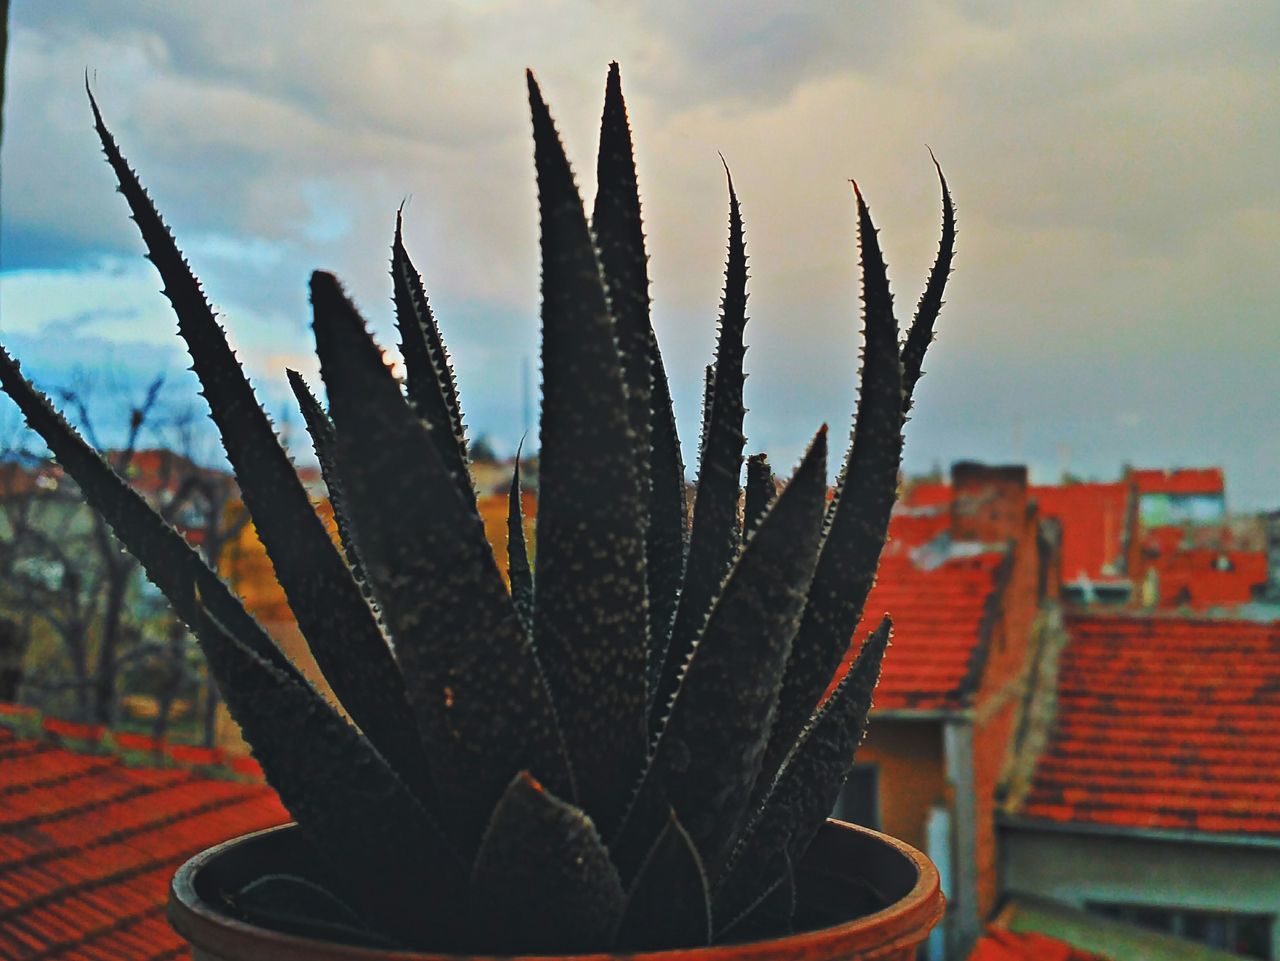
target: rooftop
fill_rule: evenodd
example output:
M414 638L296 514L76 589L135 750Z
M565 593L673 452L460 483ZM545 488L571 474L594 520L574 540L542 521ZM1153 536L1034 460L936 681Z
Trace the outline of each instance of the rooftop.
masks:
M944 533L949 521L947 512L910 512L894 514L890 526L890 541L884 549L875 586L869 597L853 645L840 672L841 677L862 641L877 625L885 612L893 616L894 630L892 646L885 659L883 672L875 697L876 709L958 709L965 706L965 695L985 636L984 625L990 600L998 587L998 572L1007 554L977 545L951 543Z
M1020 814L1033 819L1125 829L1161 829L1220 835L1280 836L1280 623L1174 617L1109 615L1070 618L1067 623L1071 639L1061 658L1058 683L1058 712L1048 748L1038 763L1031 790Z
M10 961L156 961L189 957L186 945L170 927L164 916L169 880L178 865L201 850L232 837L289 820L274 792L263 784L204 776L179 767L128 766L119 755L75 751L55 742L60 738L75 743L100 731L80 725L46 723L43 737L26 737L3 725L15 717L10 709L0 713L0 761L4 774L0 790L0 956ZM126 737L124 747L149 747ZM193 751L196 761L215 760Z

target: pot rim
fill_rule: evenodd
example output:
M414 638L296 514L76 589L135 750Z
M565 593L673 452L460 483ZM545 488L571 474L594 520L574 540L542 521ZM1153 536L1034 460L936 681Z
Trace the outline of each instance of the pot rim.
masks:
M615 961L622 956L631 961L706 961L712 951L722 960L726 952L743 961L774 961L811 955L815 941L824 943L824 954L838 957L845 946L862 950L875 946L875 957L889 954L896 947L920 942L919 930L930 931L943 916L945 905L937 869L925 854L896 838L855 824L829 819L828 826L861 834L893 849L916 869L916 881L909 893L879 911L830 926L762 940L697 947L635 952L602 952L574 955L520 955L452 954L401 949L386 949L343 944L278 931L239 920L220 910L198 893L194 884L199 873L229 849L267 835L296 828L295 821L242 835L201 851L178 868L171 882L167 911L168 920L177 933L195 947L212 952L212 957L237 958L246 938L270 947L270 957L279 961L307 961L327 957L342 961L449 961L454 959L500 957L510 961L545 961L552 957L572 958L576 961Z

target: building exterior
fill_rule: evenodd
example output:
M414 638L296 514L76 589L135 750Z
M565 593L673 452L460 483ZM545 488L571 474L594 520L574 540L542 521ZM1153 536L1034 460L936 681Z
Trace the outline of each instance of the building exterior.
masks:
M1222 525L1227 518L1223 470L1217 467L1204 468L1181 468L1168 470L1132 469L1127 470L1127 478L1134 486L1138 499L1139 522L1145 528L1175 525Z
M1056 670L1056 711L1027 789L1010 795L1001 822L1003 885L1013 897L1031 896L1261 959L1280 959L1280 624L1189 617L1110 614L1072 617L1067 624L1070 637Z
M1042 517L1056 519L1062 528L1062 590L1064 602L1085 605L1125 605L1133 598L1132 567L1132 547L1136 542L1137 502L1134 487L1129 482L1106 483L1084 482L1031 488Z
M952 496L925 506L910 498L891 520L890 538L856 638L862 639L887 611L894 617L894 634L876 695L868 734L836 813L896 835L927 852L941 871L949 912L926 949L932 961L965 958L996 905L999 887L995 824L999 785L1017 735L1035 649L1056 605L1056 548L1042 528L1028 489L1025 468L956 464L952 474Z

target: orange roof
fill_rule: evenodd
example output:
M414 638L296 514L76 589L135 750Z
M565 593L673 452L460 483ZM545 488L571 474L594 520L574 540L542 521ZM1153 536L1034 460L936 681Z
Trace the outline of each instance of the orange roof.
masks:
M1157 573L1159 592L1158 608L1190 607L1193 611L1246 604L1253 600L1254 589L1266 583L1268 576L1267 553L1260 551L1223 551L1201 548L1180 550L1161 556L1153 563Z
M1197 469L1153 469L1131 470L1129 475L1136 485L1139 495L1150 494L1185 495L1211 495L1222 496L1224 492L1224 480L1222 468L1217 467Z
M949 505L952 498L951 484L944 481L920 481L907 484L900 501L904 506L915 508L945 506Z
M976 943L968 961L1109 961L1103 956L1083 951L1063 942L1035 932L1016 932L996 927L990 927L982 938Z
M41 740L24 739L0 725L0 956L11 961L106 961L112 959L147 961L190 957L184 943L166 922L164 911L169 881L177 866L200 850L235 836L289 820L275 793L265 785L207 778L177 768L127 767L119 757L74 752ZM91 732L54 724L68 737Z
M1064 582L1073 583L1083 576L1092 581L1117 576L1117 565L1122 558L1128 510L1127 484L1119 483L1079 483L1059 486L1035 486L1031 488L1031 497L1038 503L1041 516L1059 519L1062 527L1062 577Z
M1051 821L1139 828L1280 836L1280 623L1114 615L1071 618L1067 624L1071 639L1059 662L1058 713L1049 746L1040 760L1022 814Z
M931 548L923 545L947 528L947 514L933 515L895 514L890 523L890 541L883 552L875 586L869 597L853 643L837 676L844 674L861 643L887 612L893 617L894 634L874 700L878 709L960 709L963 705L978 654L985 639L984 622L989 601L997 585L997 572L1006 554L995 550L955 557L947 552L945 541L937 544L937 554L930 557Z

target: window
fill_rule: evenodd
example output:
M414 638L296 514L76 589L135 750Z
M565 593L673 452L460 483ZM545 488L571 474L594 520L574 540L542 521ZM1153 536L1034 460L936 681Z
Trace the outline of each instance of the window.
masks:
M1211 911L1161 907L1148 905L1101 902L1089 902L1086 906L1091 913L1234 952L1245 957L1273 961L1271 952L1273 916L1261 914L1244 914L1225 911Z
M855 764L851 770L832 810L832 817L876 830L880 828L878 785L878 767L873 764Z

